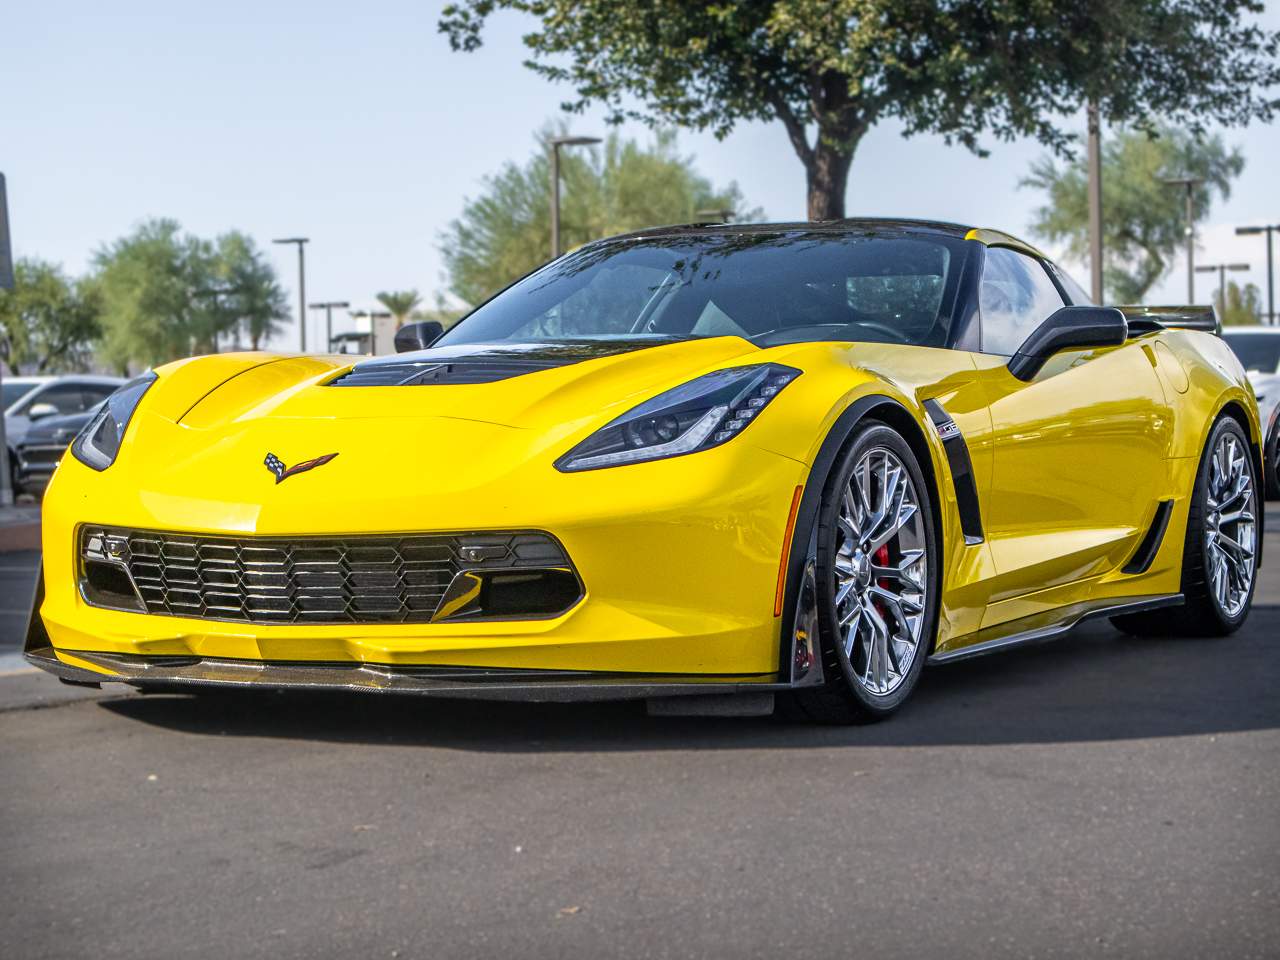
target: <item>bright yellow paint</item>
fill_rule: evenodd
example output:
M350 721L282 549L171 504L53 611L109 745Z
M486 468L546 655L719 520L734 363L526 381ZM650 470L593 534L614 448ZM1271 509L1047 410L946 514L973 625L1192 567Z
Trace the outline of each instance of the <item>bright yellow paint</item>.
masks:
M732 336L660 346L480 385L330 388L323 384L348 368L344 358L276 358L261 354L226 355L163 366L132 421L117 462L101 474L66 456L49 487L44 506L45 624L64 661L81 651L302 661L319 660L757 676L777 671L780 621L773 613L779 559L794 490L805 483L824 437L847 406L870 393L891 398L910 411L929 447L942 515L944 585L937 646L945 651L973 641L979 629L1060 606L1116 597L1177 592L1190 482L1210 423L1227 402L1241 405L1256 443L1260 432L1252 393L1224 344L1207 334L1170 330L1103 351L1061 355L1029 385L1010 377L999 358L950 350L870 344L812 343L762 349ZM383 626L260 626L118 612L86 606L76 588L75 532L84 523L172 531L272 535L541 529L561 539L586 586L585 600L555 620ZM787 363L803 371L741 436L718 448L675 459L571 474L555 471L553 461L597 428L644 399L714 369L764 361ZM964 545L945 455L921 404L932 397L945 404L969 443L987 535L985 543ZM1118 572L1161 499L1175 500L1173 519L1156 563L1141 577ZM290 464L337 451L332 463L278 485L262 463L268 450Z

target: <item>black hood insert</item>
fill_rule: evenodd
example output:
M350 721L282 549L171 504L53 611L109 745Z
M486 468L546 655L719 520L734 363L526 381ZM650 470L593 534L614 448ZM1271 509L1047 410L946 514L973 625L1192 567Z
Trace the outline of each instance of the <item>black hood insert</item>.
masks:
M433 348L363 361L345 374L330 382L328 386L402 386L476 384L494 382L530 373L676 342L684 338L656 336L569 339L556 341L464 344Z

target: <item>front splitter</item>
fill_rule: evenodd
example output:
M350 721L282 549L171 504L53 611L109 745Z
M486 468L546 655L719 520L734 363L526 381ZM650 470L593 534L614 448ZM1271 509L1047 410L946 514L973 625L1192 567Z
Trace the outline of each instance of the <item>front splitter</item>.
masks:
M647 675L474 667L408 666L351 662L291 662L116 654L91 651L59 651L75 663L64 662L49 645L26 650L27 662L73 683L123 682L137 687L270 689L412 694L454 698L554 702L618 700L691 695L774 692L789 689L789 684L778 683L776 674L723 676Z

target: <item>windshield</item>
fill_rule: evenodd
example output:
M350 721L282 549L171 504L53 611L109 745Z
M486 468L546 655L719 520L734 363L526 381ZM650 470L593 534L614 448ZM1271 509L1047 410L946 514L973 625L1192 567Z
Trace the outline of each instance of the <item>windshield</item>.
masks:
M552 263L499 294L464 319L439 341L440 346L508 341L654 337L661 338L740 336L762 346L817 340L879 342L945 346L963 242L946 237L883 233L836 234L818 232L736 233L647 237L592 245Z
M1224 338L1239 360L1246 371L1254 371L1267 374L1273 374L1280 371L1280 334L1275 335L1259 334L1237 334L1225 333Z
M38 383L9 381L0 381L0 407L6 410L37 386Z

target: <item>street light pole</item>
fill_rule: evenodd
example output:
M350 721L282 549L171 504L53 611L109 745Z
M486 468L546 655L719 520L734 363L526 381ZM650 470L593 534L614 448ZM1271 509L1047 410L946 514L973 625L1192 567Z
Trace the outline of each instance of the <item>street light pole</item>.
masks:
M1280 223L1262 226L1240 227L1235 230L1236 235L1249 235L1266 234L1267 253L1268 325L1275 325L1276 321L1274 293L1273 264L1273 233L1280 230Z
M1226 271L1238 272L1250 270L1250 265L1246 263L1220 263L1203 265L1195 268L1195 272L1206 273L1218 272L1219 278L1218 296L1219 300L1218 305L1220 314L1225 315L1226 311Z
M1103 224L1102 201L1102 166L1099 113L1097 100L1090 100L1087 110L1088 142L1088 207L1090 240L1091 292L1095 303L1103 304Z
M314 303L309 305L312 310L324 309L326 312L326 338L324 346L325 353L332 351L332 312L334 308L346 308L350 306L349 302L343 301L327 301L329 302Z
M548 143L551 149L551 239L552 259L559 258L561 251L560 210L560 156L559 151L562 146L581 146L597 144L601 142L599 138L583 136L562 136L549 138Z
M306 307L305 284L305 262L304 245L309 242L309 238L296 237L292 238L273 239L274 244L296 244L298 252L299 276L299 312L300 334L300 346L302 354L306 352Z
M1175 186L1183 186L1185 189L1187 254L1188 288L1188 305L1194 304L1195 300L1194 285L1194 274L1196 270L1194 266L1194 193L1195 187L1203 183L1203 178L1186 176L1178 177L1164 178L1163 182L1168 185Z

